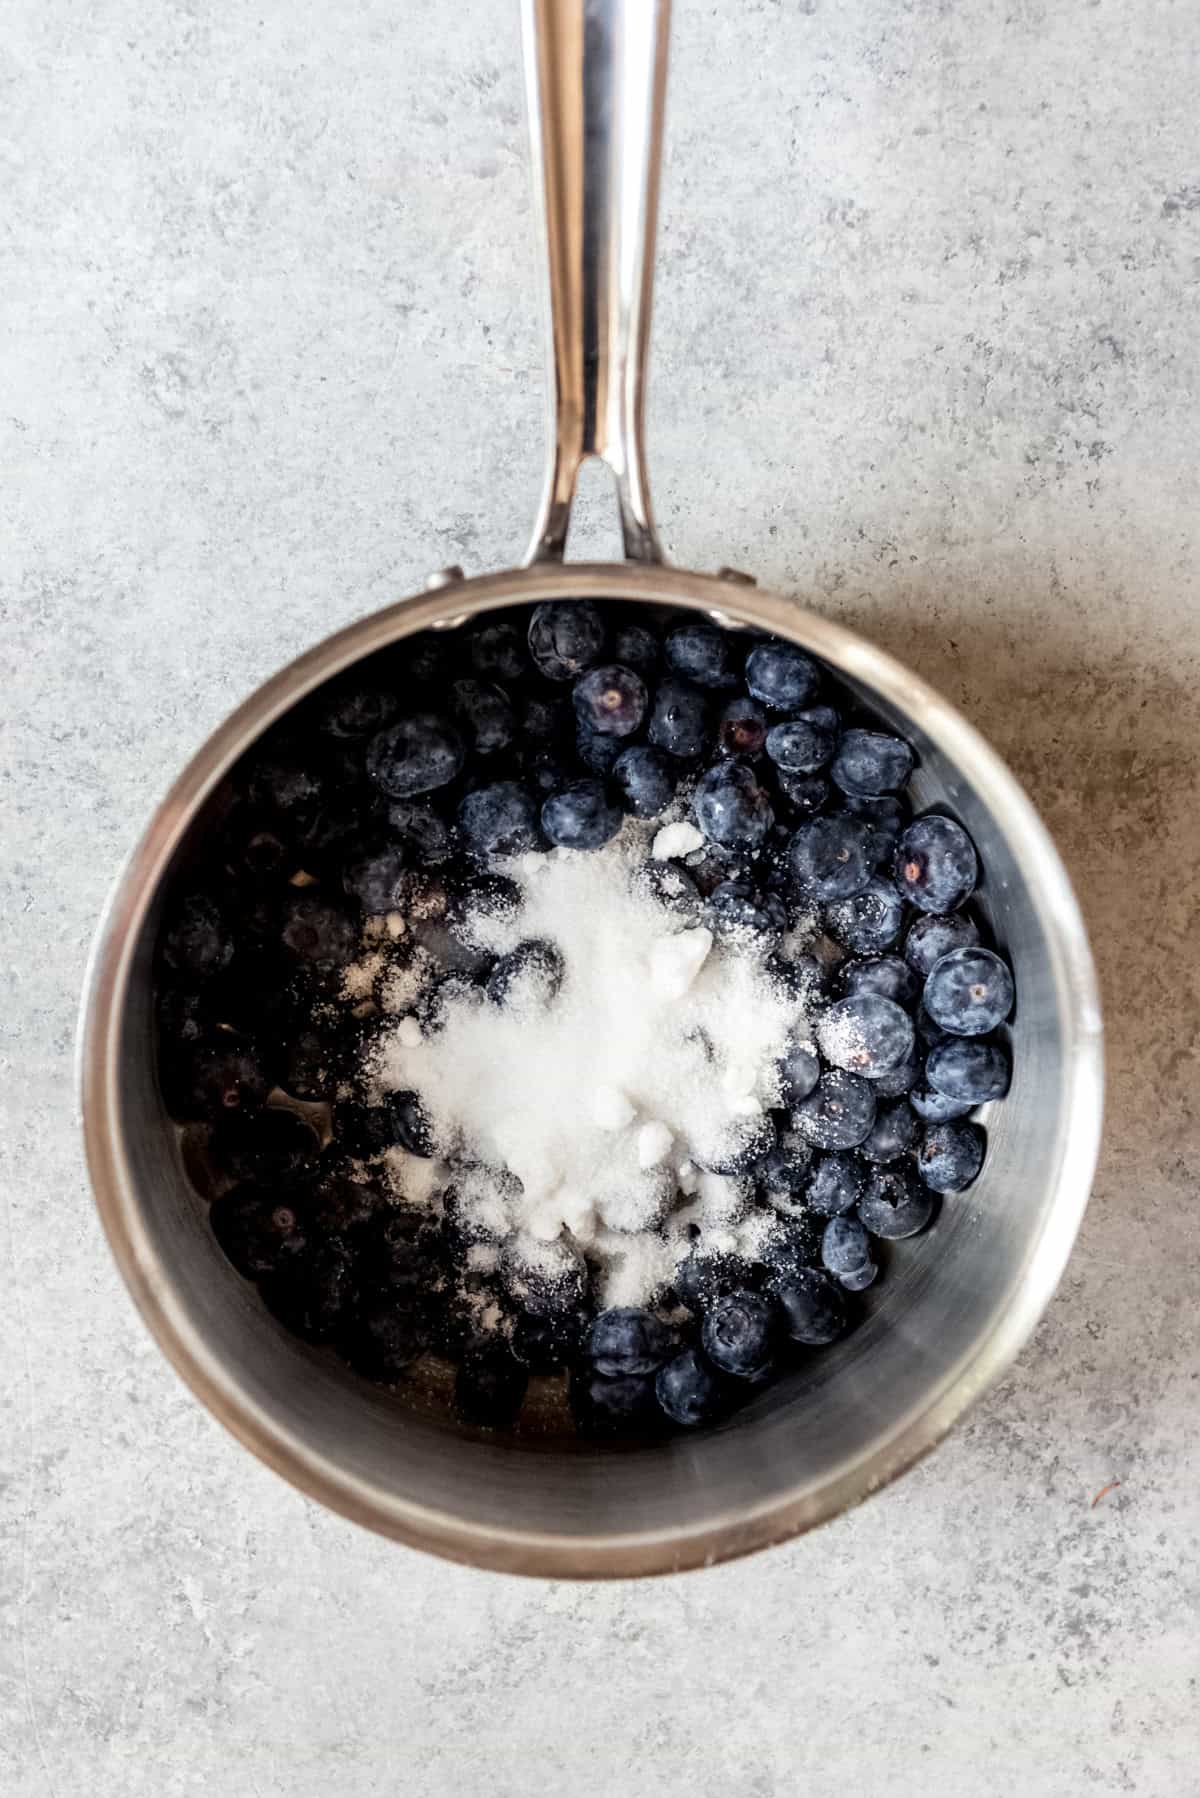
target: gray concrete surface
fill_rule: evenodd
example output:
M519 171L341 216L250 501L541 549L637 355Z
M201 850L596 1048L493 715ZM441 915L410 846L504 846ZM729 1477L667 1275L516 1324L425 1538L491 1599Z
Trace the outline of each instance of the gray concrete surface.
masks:
M540 479L543 390L514 7L487 0L299 6L292 0L9 0L0 34L0 419L4 605L0 1387L0 1788L8 1798L375 1798L375 1794L748 1794L1191 1798L1198 1788L1198 1130L1197 781L1200 396L1200 13L1184 0L678 0L650 437L659 509L670 548L685 564L745 566L882 638L962 701L1025 778L1063 843L1094 931L1110 1025L1111 1104L1104 1163L1076 1257L1033 1347L965 1429L898 1488L815 1537L747 1564L662 1584L585 1589L522 1584L444 1567L375 1540L304 1502L235 1446L182 1390L135 1319L92 1217L73 1119L72 1035L87 942L108 881L170 773L237 699L292 652L454 559L481 571L521 549ZM606 514L589 509L592 543L612 542Z

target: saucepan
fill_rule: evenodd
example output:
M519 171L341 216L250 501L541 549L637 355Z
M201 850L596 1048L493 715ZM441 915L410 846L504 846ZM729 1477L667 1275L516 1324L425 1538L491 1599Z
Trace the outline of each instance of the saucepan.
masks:
M328 638L265 683L216 730L172 786L123 870L97 937L84 1000L80 1082L87 1155L99 1210L122 1275L165 1353L200 1400L253 1452L314 1499L392 1538L480 1567L560 1577L628 1576L696 1566L752 1551L818 1525L884 1485L931 1448L1016 1356L1050 1300L1081 1221L1097 1152L1102 1099L1101 1020L1086 933L1062 862L1027 797L972 726L922 679L862 638L738 572L692 573L665 563L654 522L643 454L643 402L667 51L669 0L524 0L527 85L547 255L553 424L545 493L524 565L471 578L443 568L418 592ZM156 1079L153 1022L154 943L165 895L207 826L214 796L240 756L291 707L359 660L428 627L452 630L494 608L604 596L775 633L824 659L847 689L916 747L915 804L950 808L976 840L986 876L977 900L987 928L1016 969L1012 1094L990 1122L985 1172L920 1240L862 1328L761 1394L720 1429L628 1451L540 1433L491 1438L394 1392L374 1389L284 1331L222 1258L192 1187ZM563 562L577 472L589 456L608 465L619 505L625 559L614 564Z

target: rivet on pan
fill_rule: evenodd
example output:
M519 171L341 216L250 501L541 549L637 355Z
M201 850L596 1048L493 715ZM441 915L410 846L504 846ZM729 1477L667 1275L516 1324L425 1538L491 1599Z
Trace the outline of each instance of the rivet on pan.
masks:
M450 565L435 572L428 577L425 583L425 590L430 591L437 590L461 581L465 578L463 568L459 565Z
M717 578L732 583L753 587L757 585L756 577L743 571L723 565L718 571Z

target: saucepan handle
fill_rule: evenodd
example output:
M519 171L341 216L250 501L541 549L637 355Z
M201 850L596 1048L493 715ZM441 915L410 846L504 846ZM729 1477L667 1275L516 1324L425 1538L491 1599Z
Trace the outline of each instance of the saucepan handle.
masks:
M670 0L523 0L526 74L536 186L542 201L551 333L552 420L546 486L527 561L562 560L579 467L592 454L603 460L615 476L626 557L651 564L662 560L646 477L643 446L644 381L651 306L654 243L662 137Z

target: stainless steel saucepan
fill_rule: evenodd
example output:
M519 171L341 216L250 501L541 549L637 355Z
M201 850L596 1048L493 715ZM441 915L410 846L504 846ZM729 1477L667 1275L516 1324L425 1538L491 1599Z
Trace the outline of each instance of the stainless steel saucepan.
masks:
M562 1577L646 1574L727 1559L815 1526L886 1483L933 1446L1026 1342L1058 1282L1080 1222L1097 1152L1102 1096L1101 1027L1091 959L1076 902L1053 844L1019 786L969 724L919 678L861 638L734 573L698 574L665 566L655 530L642 453L643 388L667 47L668 0L525 0L528 91L548 250L554 421L545 496L525 566L471 579L444 569L419 593L332 636L267 682L216 731L174 784L124 869L98 936L85 996L80 1058L87 1157L102 1219L123 1275L163 1350L200 1399L256 1454L304 1491L345 1515L404 1542L483 1567ZM429 626L449 629L496 607L589 595L676 606L735 628L747 624L791 639L819 657L918 750L917 804L949 806L976 839L985 873L980 909L1017 972L1013 1091L990 1120L985 1173L910 1250L867 1323L709 1434L622 1453L552 1436L494 1439L365 1384L282 1330L223 1259L187 1179L156 1081L151 986L154 942L165 889L205 823L205 806L236 760L299 699L361 658ZM614 474L627 559L617 565L562 564L577 470L595 454Z

